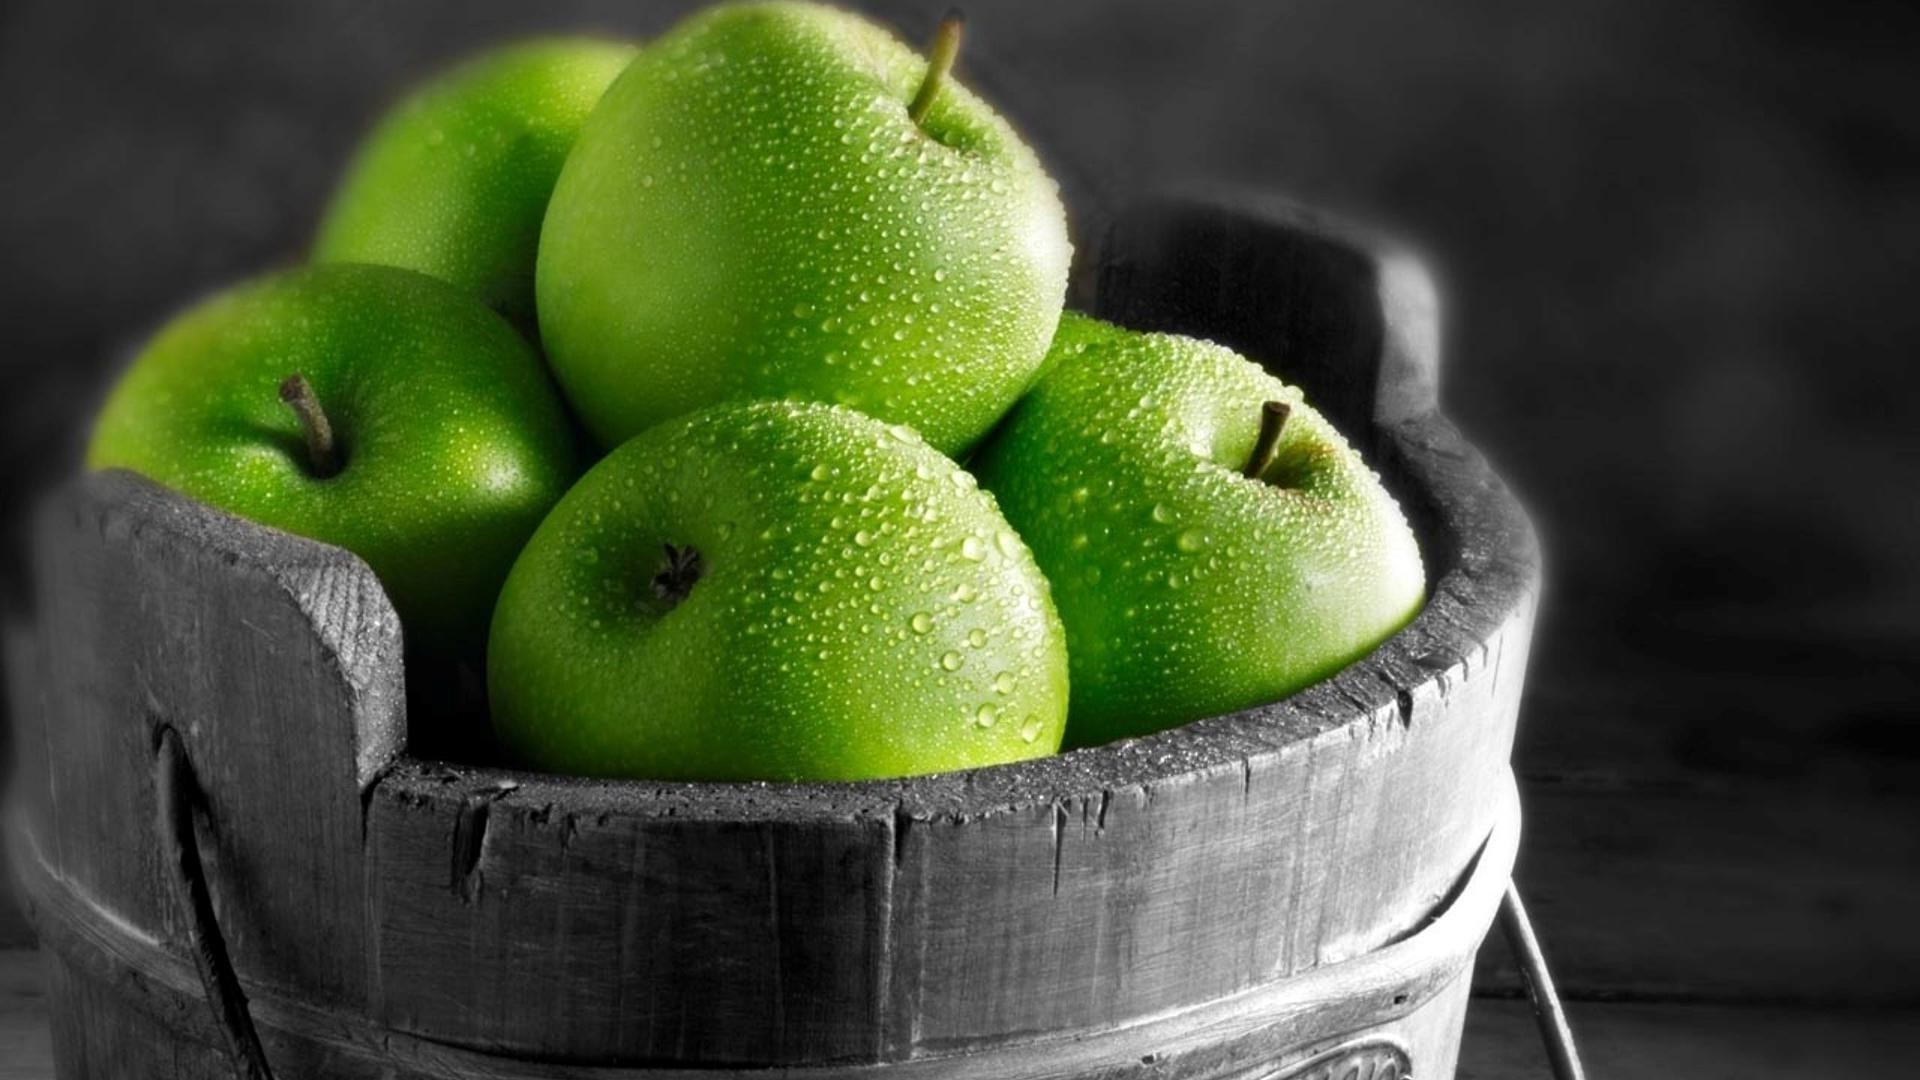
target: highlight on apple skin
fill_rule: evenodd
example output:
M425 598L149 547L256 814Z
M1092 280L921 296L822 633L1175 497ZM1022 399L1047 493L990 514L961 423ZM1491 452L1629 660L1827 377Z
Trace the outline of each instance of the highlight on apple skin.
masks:
M1073 689L1069 745L1101 743L1283 698L1358 659L1411 619L1425 600L1424 570L1416 540L1398 505L1345 439L1302 399L1301 393L1225 347L1176 335L1136 333L1069 312L1062 322L1048 374L1020 404L972 464L1053 584L1067 636Z
M697 780L851 780L913 775L1041 757L1057 751L1065 724L1069 689L1063 636L1047 583L1029 552L973 478L903 425L888 425L848 409L809 402L726 403L662 424L628 442L587 472L539 528L511 572L496 609L487 661L495 734L514 759L531 767L585 775Z
M959 82L870 21L832 8L800 3L750 3L703 10L642 50L588 119L556 185L540 242L537 279L541 339L560 382L592 434L607 448L662 420L723 400L785 398L847 405L889 422L911 424L942 452L958 453L976 441L1036 378L1062 308L1071 251L1057 187L1012 127Z

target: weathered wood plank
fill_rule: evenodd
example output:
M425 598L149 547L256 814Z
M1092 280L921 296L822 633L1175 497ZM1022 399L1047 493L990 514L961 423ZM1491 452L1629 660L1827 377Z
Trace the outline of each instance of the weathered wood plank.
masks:
M634 786L485 771L471 774L432 766L408 766L382 781L370 801L368 859L378 960L375 1015L401 1031L536 1056L578 1055L585 1046L609 1062L661 1059L730 1062L873 1060L878 1051L893 843L891 814L682 816L656 813Z
M1374 953L1237 996L1116 1029L880 1066L891 1080L1249 1080L1339 1060L1363 1046L1390 1046L1425 1075L1445 1076L1456 1052L1469 965L1506 883L1517 844L1518 806L1509 783L1490 834L1460 892L1419 934ZM144 1077L204 1076L218 1070L208 1053L213 1037L188 963L87 905L59 924L52 990L63 1026L55 1032L62 1061ZM280 1080L746 1080L766 1074L762 1069L622 1067L515 1060L414 1038L348 1013L261 991L251 1003ZM825 1065L782 1069L793 1080L857 1080L875 1075L874 1065ZM68 903L49 875L28 873L29 890L53 904Z
M131 474L109 472L80 479L40 519L37 611L46 682L40 720L23 725L24 740L45 740L46 777L22 776L22 786L45 785L51 821L38 853L113 916L170 941L184 940L158 856L151 761L157 726L172 725L186 743L207 812L200 842L227 942L243 976L269 985L295 987L326 1000L363 1001L366 977L360 791L398 750L403 736L398 623L369 571L347 553L252 525L173 495Z

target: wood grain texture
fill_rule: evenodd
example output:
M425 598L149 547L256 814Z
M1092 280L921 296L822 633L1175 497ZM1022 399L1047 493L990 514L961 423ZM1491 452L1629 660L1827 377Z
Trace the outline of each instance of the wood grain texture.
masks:
M365 887L360 856L362 789L398 750L402 737L398 624L365 565L346 553L247 524L174 495L128 473L87 476L41 515L37 548L40 693L22 728L22 768L46 768L43 779L23 773L19 783L41 854L89 900L115 917L164 941L185 940L159 860L151 763L156 726L170 724L185 740L203 801L201 840L224 933L243 977L260 984L300 989L324 1000L361 1003L366 982Z
M1457 895L1418 934L1383 949L1251 992L1117 1029L883 1065L888 1080L1155 1080L1268 1080L1322 1063L1339 1048L1384 1043L1397 1047L1425 1075L1446 1076L1456 1052L1471 962L1509 875L1518 841L1519 807L1509 780L1497 805L1496 824ZM129 933L99 909L67 898L43 865L35 861L20 868L27 893L54 907L73 905L68 918L51 920L57 1053L94 1069L108 1061L117 1074L185 1080L208 1075L217 1036L198 999L192 966L157 944ZM271 992L261 992L251 1005L281 1080L739 1080L767 1075L764 1069L620 1067L511 1059L406 1036L362 1018ZM790 1080L860 1080L876 1074L873 1065L804 1065L780 1070Z
M511 1074L510 1060L545 1062L532 1076L616 1075L627 1065L841 1070L883 1064L903 1077L964 1067L981 1076L1237 1076L1340 1035L1421 1012L1435 1038L1456 1027L1465 982L1436 960L1385 1000L1341 990L1340 973L1413 941L1457 892L1499 818L1537 593L1539 556L1525 516L1477 454L1432 407L1435 332L1399 255L1356 245L1355 232L1260 208L1152 205L1116 222L1106 253L1126 252L1127 272L1098 274L1094 310L1121 318L1166 292L1189 318L1225 326L1359 433L1419 532L1433 587L1416 620L1366 659L1288 700L1151 736L1020 764L909 780L831 785L609 783L399 758L398 632L369 571L345 554L228 518L122 475L77 481L42 535L44 647L42 693L50 815L28 821L34 858L65 878L37 907L80 1002L127 979L143 935L173 941L143 828L106 841L110 822L149 816L146 742L156 717L183 726L209 794L216 892L271 1052L291 1067L344 1075L342 1062L389 1055L424 1076ZM1179 1053L1149 1048L1146 1063L1073 1054L1180 1017ZM161 1029L193 1031L188 995L166 1006ZM1179 283L1218 265L1236 275L1186 292ZM101 868L86 855L111 851L130 856ZM140 984L165 999L171 976Z
M879 1056L893 850L891 814L754 814L744 805L725 817L664 812L632 785L572 783L529 775L505 781L499 773L410 764L382 781L370 802L368 859L379 960L375 1015L399 1029L441 1039L454 1035L541 1056L602 1056L610 1060L773 1061L871 1060Z

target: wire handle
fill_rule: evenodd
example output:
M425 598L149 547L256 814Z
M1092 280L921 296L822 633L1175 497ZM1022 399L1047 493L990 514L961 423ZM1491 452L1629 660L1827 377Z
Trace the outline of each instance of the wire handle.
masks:
M1555 987L1539 942L1515 884L1510 880L1505 891L1500 911L1500 922L1504 935L1515 958L1536 1020L1555 1080L1584 1080L1584 1072L1564 1008Z
M237 1080L273 1080L218 924L195 835L193 814L200 795L182 739L170 724L159 727L155 742L155 783L159 829L166 867L176 901L186 915L191 952L217 1026L224 1035Z

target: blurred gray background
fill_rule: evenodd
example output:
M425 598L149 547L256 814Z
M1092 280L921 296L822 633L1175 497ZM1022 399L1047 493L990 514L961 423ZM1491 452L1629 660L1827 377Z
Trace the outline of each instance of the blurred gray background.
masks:
M1920 16L1910 4L1662 3L1657 0L1190 3L975 1L961 71L1034 138L1084 213L1137 189L1198 178L1261 185L1389 223L1433 255L1448 298L1446 405L1535 508L1549 549L1551 581L1518 756L1530 816L1521 874L1568 988L1585 999L1916 1007L1920 995L1920 524L1920 301ZM35 489L71 466L104 375L159 319L204 291L298 256L350 145L408 81L473 48L522 32L582 29L645 37L694 5L570 0L121 5L7 0L0 21L0 511L11 530ZM929 34L945 2L863 4L915 42ZM0 914L0 947L27 940L19 919ZM1482 984L1510 991L1511 975L1491 956Z

